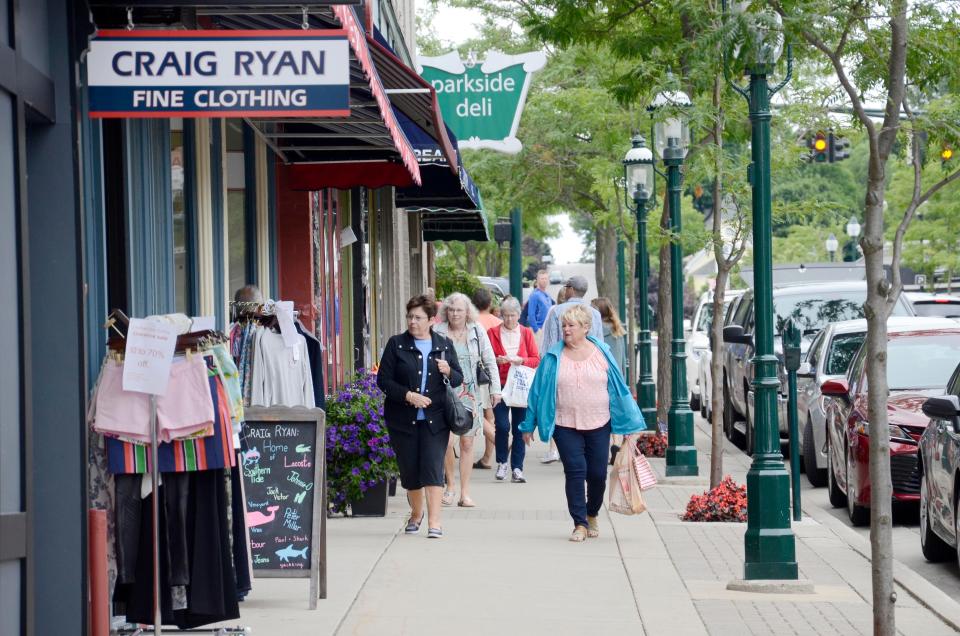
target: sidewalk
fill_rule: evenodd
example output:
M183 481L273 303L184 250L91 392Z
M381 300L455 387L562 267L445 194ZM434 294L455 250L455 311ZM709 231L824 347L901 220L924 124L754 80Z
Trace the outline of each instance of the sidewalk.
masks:
M306 610L306 580L257 579L249 599L241 604L242 622L258 634L291 636L333 634L487 635L500 630L513 634L649 634L653 635L828 634L871 634L870 567L860 536L809 516L794 525L801 576L816 583L815 595L768 595L726 591L726 582L742 576L744 524L685 523L678 520L691 494L707 489L707 477L663 480L663 460L651 460L663 482L646 496L650 512L631 517L601 513L601 538L574 545L566 540L572 528L566 512L561 464L543 466L537 461L546 448L538 443L528 455L526 484L493 481L493 471L474 471L473 497L480 506L474 509L449 508L444 511L445 539L434 541L401 534L407 511L402 493L391 499L389 515L381 519L329 519L329 597L314 611ZM897 621L900 634L930 636L957 633L960 605L900 566ZM742 483L750 460L730 445L725 456L726 472ZM697 428L700 474L709 471L709 438Z

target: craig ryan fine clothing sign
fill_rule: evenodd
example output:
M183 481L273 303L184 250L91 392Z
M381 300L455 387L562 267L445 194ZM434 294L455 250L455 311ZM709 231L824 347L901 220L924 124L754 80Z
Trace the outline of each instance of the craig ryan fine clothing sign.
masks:
M245 117L349 117L349 44L344 30L204 31L102 30L91 42L87 61L91 118Z

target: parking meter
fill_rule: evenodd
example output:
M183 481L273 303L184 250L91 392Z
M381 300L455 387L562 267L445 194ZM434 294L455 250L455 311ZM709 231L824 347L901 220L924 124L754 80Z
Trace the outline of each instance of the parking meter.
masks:
M792 318L786 321L782 334L782 344L784 359L784 365L787 372L788 386L788 419L792 493L793 497L793 517L796 522L802 520L800 484L799 434L798 430L797 373L801 363L801 334Z

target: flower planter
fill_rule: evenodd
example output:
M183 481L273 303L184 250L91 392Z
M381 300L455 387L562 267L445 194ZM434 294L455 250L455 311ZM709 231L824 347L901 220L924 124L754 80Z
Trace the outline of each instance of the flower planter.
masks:
M390 478L389 483L389 496L394 497L392 496L396 496L398 479L395 476Z
M388 500L388 484L386 480L377 482L373 487L366 490L363 495L359 500L350 502L351 510L351 516L356 517L383 517L386 515Z

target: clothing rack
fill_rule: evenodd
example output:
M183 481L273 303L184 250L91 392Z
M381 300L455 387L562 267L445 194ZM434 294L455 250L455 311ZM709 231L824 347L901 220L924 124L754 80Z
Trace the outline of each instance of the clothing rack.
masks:
M179 633L218 636L249 634L253 631L247 627L187 630L175 629L163 630L160 586L159 511L159 463L157 423L157 395L150 394L150 474L152 491L151 504L152 515L151 526L153 572L153 602L154 616L153 635L159 636L166 632L172 634ZM108 342L110 350L123 351L125 343L129 319L120 309L113 309L109 315L104 328L113 328L119 335L119 340L114 342L117 336L112 336ZM180 352L199 347L213 338L223 339L223 335L212 331L204 331L178 336L175 351ZM142 628L133 628L128 634L135 636L146 633ZM122 628L118 633L127 634Z

